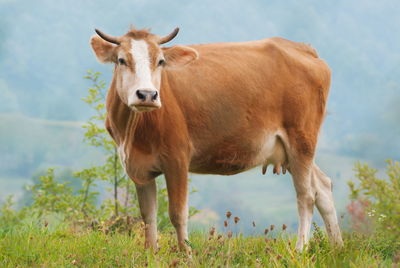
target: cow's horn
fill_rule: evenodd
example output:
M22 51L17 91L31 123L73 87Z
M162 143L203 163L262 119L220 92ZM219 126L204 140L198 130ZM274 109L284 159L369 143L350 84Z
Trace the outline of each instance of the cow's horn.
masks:
M170 34L163 37L160 37L160 39L158 41L159 44L163 44L168 42L172 40L174 38L175 38L179 31L179 27L176 27Z
M95 31L100 37L106 41L107 41L114 44L119 45L121 43L120 38L121 37L116 37L108 35L97 29L95 29Z

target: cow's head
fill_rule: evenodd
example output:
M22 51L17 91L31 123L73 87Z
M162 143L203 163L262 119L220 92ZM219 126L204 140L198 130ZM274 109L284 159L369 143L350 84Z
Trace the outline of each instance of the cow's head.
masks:
M148 111L161 107L160 89L161 81L161 73L163 68L183 66L198 58L198 52L192 48L184 46L175 46L167 48L161 48L160 45L169 42L177 35L179 28L176 28L173 32L166 36L162 37L157 36L150 33L146 30L137 30L133 29L123 36L117 37L110 36L96 29L97 34L91 38L91 45L99 61L103 63L115 63L114 77L115 85L118 93L122 101L128 106L135 111Z

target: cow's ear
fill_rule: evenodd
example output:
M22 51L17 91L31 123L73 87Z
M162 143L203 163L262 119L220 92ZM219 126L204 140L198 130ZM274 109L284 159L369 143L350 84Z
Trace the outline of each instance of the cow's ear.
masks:
M101 63L105 63L114 62L116 58L116 48L117 46L111 43L104 40L98 36L96 35L95 35L91 37L90 43L95 54L97 58Z
M179 46L175 46L167 48L162 48L166 62L166 66L169 67L175 67L182 66L186 65L195 60L198 59L199 55L197 51L194 49L190 47L185 46L181 46L177 45Z

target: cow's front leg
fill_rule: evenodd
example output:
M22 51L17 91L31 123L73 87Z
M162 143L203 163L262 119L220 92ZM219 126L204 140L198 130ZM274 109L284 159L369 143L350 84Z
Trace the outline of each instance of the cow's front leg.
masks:
M136 184L137 194L142 218L145 224L145 247L148 248L157 249L157 208L156 181L152 179L152 181L145 185L140 185Z
M176 229L179 248L183 251L190 253L190 248L186 242L188 239L187 223L188 219L188 185L187 170L181 170L175 170L165 173L166 180L169 200L169 214L171 222Z

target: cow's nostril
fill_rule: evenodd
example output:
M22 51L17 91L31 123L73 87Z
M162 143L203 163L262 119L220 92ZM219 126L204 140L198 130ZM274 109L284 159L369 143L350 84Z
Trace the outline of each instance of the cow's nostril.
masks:
M137 97L141 100L144 101L146 98L144 93L142 92L140 91L142 90L137 90L136 93Z
M158 92L156 90L152 95L152 101L155 101L156 100L158 96Z

